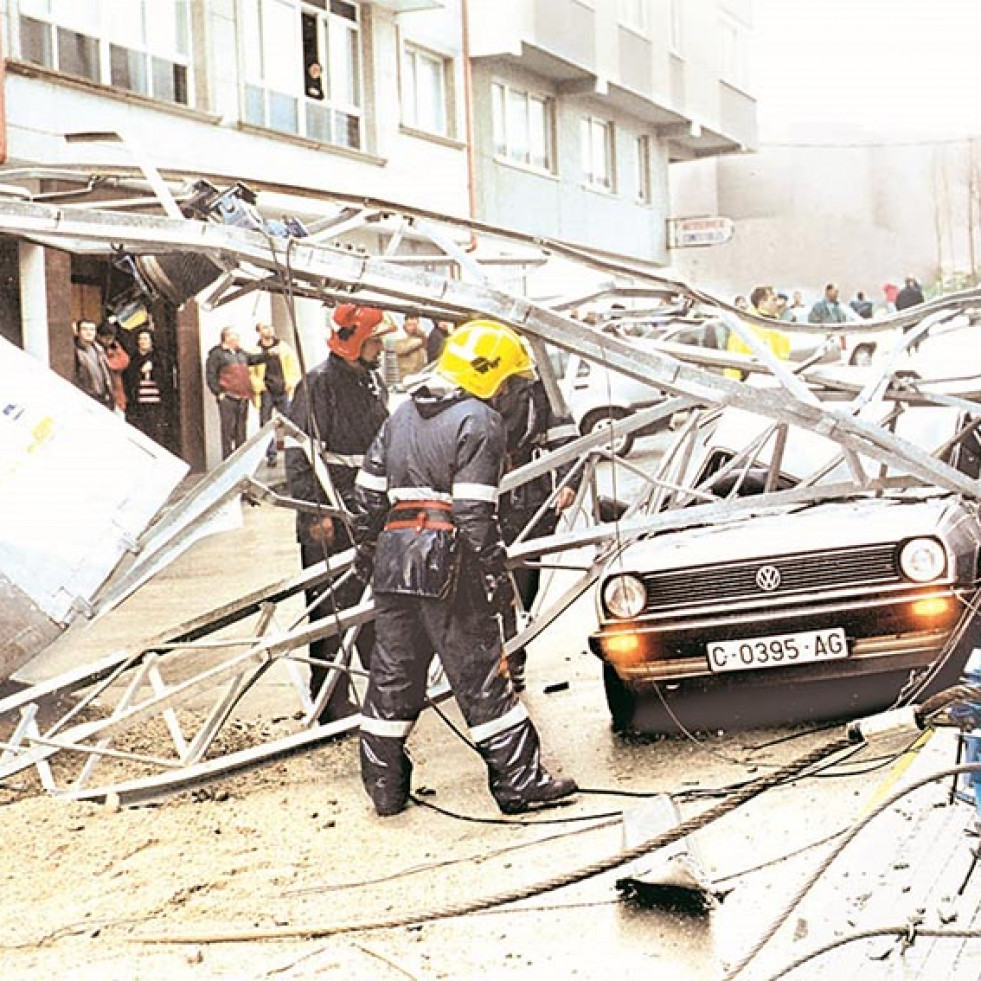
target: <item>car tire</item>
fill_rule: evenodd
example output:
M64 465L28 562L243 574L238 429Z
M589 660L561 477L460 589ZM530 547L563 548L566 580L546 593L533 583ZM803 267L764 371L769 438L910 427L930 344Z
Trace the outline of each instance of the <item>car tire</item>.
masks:
M588 435L598 430L599 428L626 417L628 413L621 409L611 407L591 412L584 418L580 427L583 435ZM613 452L618 456L624 457L628 456L634 446L634 434L623 434L613 439Z
M850 365L863 366L867 366L872 362L875 350L875 345L863 344L857 347L852 354L849 361Z
M611 717L612 728L615 733L621 734L631 730L637 704L637 695L622 680L610 665L603 664L603 676L606 698Z

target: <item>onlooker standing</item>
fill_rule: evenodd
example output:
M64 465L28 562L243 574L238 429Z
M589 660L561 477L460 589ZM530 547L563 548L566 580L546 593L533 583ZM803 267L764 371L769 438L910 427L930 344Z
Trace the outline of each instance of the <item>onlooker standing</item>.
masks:
M258 410L260 426L265 425L272 416L274 410L285 416L288 412L294 391L302 376L298 358L292 347L275 335L271 323L257 323L256 328L258 335L258 352L251 364L250 370L253 393ZM275 434L269 443L266 454L267 466L274 467L277 459L277 442Z
M167 423L173 395L173 382L169 366L164 358L153 348L153 332L147 328L136 333L136 350L123 377L126 384L126 421L156 442L164 446L167 436Z
M794 290L790 301L781 315L781 319L788 322L804 323L807 322L807 309L800 290Z
M864 291L858 290L854 298L849 303L850 308L860 317L864 319L872 319L874 306L871 300L867 299Z
M115 402L111 372L103 349L96 339L97 327L93 321L79 320L74 325L75 341L74 384L98 402L110 410L115 408Z
M426 353L427 363L432 363L436 361L441 353L447 339L453 331L455 325L450 321L436 321L434 326L427 339L426 348Z
M905 279L905 285L897 294L895 300L895 306L897 311L901 311L922 303L926 300L917 279L913 276L907 276Z
M839 300L839 288L834 283L830 283L825 286L824 297L813 305L808 317L810 323L826 324L833 323L844 323L849 319Z
M885 312L889 314L896 312L896 300L900 289L894 284L888 282L882 286Z
M116 329L114 323L110 321L104 321L97 327L97 341L102 346L111 375L113 393L115 408L118 414L125 414L127 403L127 399L123 376L130 363L130 357L128 353L116 337Z
M417 374L427 365L427 335L421 325L418 317L413 315L405 315L403 322L401 334L395 336L391 344L391 348L396 357L397 365L397 373L399 382L403 381L407 376Z
M206 362L206 384L217 399L220 422L222 459L226 458L245 442L248 405L253 393L249 371L252 356L241 350L238 330L229 326L222 329L219 343L209 351Z
M766 328L756 324L749 324L750 330L768 346L775 356L786 361L790 355L791 345L789 336L783 331L775 328ZM754 287L750 295L750 304L748 312L769 318L776 318L774 289L766 284ZM734 331L729 334L726 343L726 350L738 354L752 354L752 349ZM737 368L726 368L723 373L726 377L743 378L746 374Z
M750 295L749 304L749 311L760 316L772 318L776 317L776 297L773 288L767 285L755 286Z

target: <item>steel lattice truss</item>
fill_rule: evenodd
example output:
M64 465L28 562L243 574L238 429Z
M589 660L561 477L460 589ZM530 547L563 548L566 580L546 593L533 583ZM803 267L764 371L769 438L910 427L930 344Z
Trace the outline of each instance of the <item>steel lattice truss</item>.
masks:
M914 378L902 370L903 352L931 334L963 323L981 303L981 291L968 291L862 327L872 332L905 330L893 354L853 381L819 363L779 361L751 328L773 323L739 312L713 297L640 264L472 222L316 190L252 184L261 212L298 218L311 234L298 238L181 215L193 176L122 168L0 171L7 193L15 183L24 192L0 198L0 233L72 252L138 256L190 254L209 258L222 274L197 297L210 308L259 290L332 302L348 299L435 318L485 316L511 325L537 346L561 349L664 390L666 400L505 475L502 491L557 469L580 488L569 518L555 535L530 540L522 535L509 551L512 564L548 563L571 553L591 555L574 584L532 618L508 648L527 645L591 587L619 550L638 537L780 507L916 485L978 499L981 483L948 463L959 436L973 429L981 377ZM307 695L302 666L310 640L340 632L345 638L339 669L348 670L353 638L372 613L371 599L315 622L281 612L315 582L337 583L352 561L347 553L136 646L0 701L0 717L11 731L0 757L0 781L34 767L47 790L73 798L145 801L304 749L357 725L357 718L322 727L315 722L328 690L314 706ZM753 354L743 355L668 343L640 348L623 336L590 328L566 312L588 297L570 297L545 306L498 284L515 273L556 261L575 264L611 278L603 299L663 304L681 299L738 336ZM221 504L244 493L264 505L300 507L242 471L242 462L257 457L270 436L265 428L204 481L182 507L150 528L132 566L108 584L94 612L106 612L164 565L181 542ZM300 717L294 734L233 752L221 751L221 735L244 695L281 663L293 681ZM764 421L756 441L701 486L690 478L690 461L725 407L741 409ZM963 433L930 450L896 436L897 419L911 405L946 405L962 411ZM653 473L642 473L611 453L611 437L673 418L685 420ZM790 490L778 490L782 450L794 426L821 434L837 448ZM597 469L610 466L636 471L642 485L616 523L600 522ZM119 748L119 734L154 725L167 751L137 753ZM762 493L741 498L738 487L752 467L758 471L763 447L769 470ZM38 707L68 694L74 707L41 730ZM783 328L826 336L855 326L779 324ZM554 377L545 377L551 398L561 399ZM46 179L69 189L41 194ZM437 676L430 695L447 694ZM207 703L205 712L184 709Z

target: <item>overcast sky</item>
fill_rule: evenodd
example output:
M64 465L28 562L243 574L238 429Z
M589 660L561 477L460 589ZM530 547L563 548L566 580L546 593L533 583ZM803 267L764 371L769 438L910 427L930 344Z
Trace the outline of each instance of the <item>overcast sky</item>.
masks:
M898 140L981 136L981 0L753 0L754 33L753 84L762 143L841 140Z

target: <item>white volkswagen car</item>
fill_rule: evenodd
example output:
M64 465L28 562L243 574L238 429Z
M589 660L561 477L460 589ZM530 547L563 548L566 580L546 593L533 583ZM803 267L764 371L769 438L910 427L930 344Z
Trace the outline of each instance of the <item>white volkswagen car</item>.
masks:
M981 505L976 498L904 478L897 469L895 487L791 504L767 504L697 525L653 534L627 547L608 567L597 589L599 627L588 642L603 664L607 698L615 730L669 733L685 728L739 727L793 721L853 717L889 707L900 698L920 697L956 682L971 645L981 642L975 612L981 584ZM855 465L831 439L791 426L782 451L754 442L770 423L753 414L725 409L692 465L693 485L705 492L742 497L796 487L804 475L830 461L821 479L831 485ZM936 454L974 480L981 471L981 443L963 406L907 406L897 422L899 437ZM750 446L746 465L727 466ZM869 471L878 474L880 465L866 460Z

